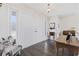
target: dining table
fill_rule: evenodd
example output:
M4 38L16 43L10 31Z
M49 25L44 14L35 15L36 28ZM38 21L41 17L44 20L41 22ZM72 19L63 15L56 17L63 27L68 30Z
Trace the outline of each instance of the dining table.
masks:
M79 55L79 40L74 36L70 37L72 38L68 40L66 40L67 36L61 35L63 36L58 36L60 37L55 40L56 44L57 56L59 52L59 48L62 48L62 54L63 56L65 51L64 50L66 47L69 51L67 52L72 53L73 53L74 57L75 56Z

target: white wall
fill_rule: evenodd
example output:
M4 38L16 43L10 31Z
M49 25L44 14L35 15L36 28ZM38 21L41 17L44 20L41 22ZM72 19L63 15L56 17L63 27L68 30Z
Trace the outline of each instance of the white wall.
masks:
M61 31L66 30L72 30L74 26L76 29L79 29L79 15L73 15L65 17L64 17L60 19L61 23L60 21Z
M60 24L61 28L61 32L64 30L75 30L76 32L76 36L79 40L79 15L77 14L73 15L70 16L64 17L63 18L59 20L61 21Z
M10 12L10 8L12 11L12 9L16 11L17 17L17 43L22 45L24 47L22 48L28 47L32 45L41 41L46 40L45 31L45 20L48 18L44 16L45 15L40 14L34 10L30 8L27 8L29 7L22 5L24 4L7 4Z
M0 41L2 37L6 38L9 34L9 23L8 14L8 10L6 6L6 4L2 4L2 7L0 7Z

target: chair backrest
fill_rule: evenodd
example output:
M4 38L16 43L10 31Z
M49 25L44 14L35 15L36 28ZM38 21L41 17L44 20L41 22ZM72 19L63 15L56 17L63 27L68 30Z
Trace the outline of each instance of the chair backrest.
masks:
M2 38L2 40L5 40L5 38Z
M3 53L5 49L5 48L4 46L0 53L0 55L1 57Z
M8 56L12 56L12 51L10 51L5 55Z
M14 55L12 56L16 56L21 54L22 46L23 45L19 45L14 49L12 54Z

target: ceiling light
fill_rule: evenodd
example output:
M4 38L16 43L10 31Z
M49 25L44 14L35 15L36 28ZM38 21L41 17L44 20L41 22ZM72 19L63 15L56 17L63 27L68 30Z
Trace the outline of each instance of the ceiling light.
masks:
M2 3L0 3L0 7L2 7Z
M49 12L51 9L48 9Z
M50 6L50 4L48 4L47 8L48 6L47 12L49 13L51 11Z

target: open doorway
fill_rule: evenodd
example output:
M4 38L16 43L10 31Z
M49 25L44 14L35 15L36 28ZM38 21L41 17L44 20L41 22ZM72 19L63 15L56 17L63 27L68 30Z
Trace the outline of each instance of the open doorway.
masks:
M16 16L16 12L15 11L11 11L10 18L10 33L16 40L16 21L17 17Z

